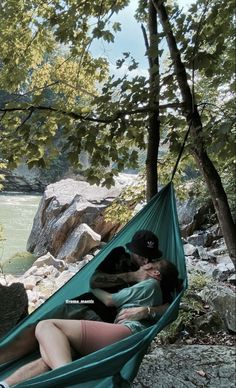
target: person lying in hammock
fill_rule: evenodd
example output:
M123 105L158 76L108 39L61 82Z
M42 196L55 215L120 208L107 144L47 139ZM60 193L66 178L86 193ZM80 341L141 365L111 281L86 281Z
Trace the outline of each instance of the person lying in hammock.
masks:
M151 276L152 270L152 263L154 263L162 257L162 253L159 248L159 241L157 236L152 232L148 230L138 230L133 236L132 241L126 244L127 251L123 246L116 247L112 250L98 267L91 279L91 286L104 289L113 293L128 285L132 285ZM124 309L117 315L117 308L110 306L106 306L95 297L93 305L89 304L87 312L88 319L97 320L101 320L107 322L114 322L115 315L118 324L125 319L131 319L135 320L146 319L159 319L161 315L165 312L169 304L170 300L166 296L162 305L153 306L148 309L142 306ZM91 300L93 297L90 292L73 299L86 300ZM98 315L93 315L92 310ZM144 263L147 266L143 267Z
M96 272L91 278L91 287L96 288L103 288L110 292L114 292L126 286L134 284L151 276L153 262L160 260L162 253L159 248L159 241L157 236L152 232L148 230L139 230L133 236L130 242L126 244L126 249L121 246L113 249L98 267ZM116 323L120 323L124 320L158 319L164 313L168 306L169 301L165 298L162 306L148 306L149 308L142 306L122 309L117 316L116 308L105 306L98 298L88 293L79 296L79 299L88 300L94 298L94 304L88 306L84 309L85 306L77 304L73 305L68 305L63 302L61 306L50 312L45 318L57 318L80 319L98 320L108 322L113 322L116 315ZM0 349L0 364L17 359L29 353L32 353L37 347L37 341L35 337L35 326L28 327L13 341L3 349ZM35 361L32 367L40 371L40 362ZM149 263L145 269L142 265ZM41 365L43 373L45 365Z
M35 335L38 341L41 355L44 366L44 371L57 368L71 362L73 358L84 356L116 342L140 331L152 325L154 321L148 320L128 320L124 319L121 323L112 323L82 320L47 319L38 323L35 330ZM153 269L152 276L135 284L131 287L127 287L115 293L110 293L101 289L93 289L92 293L107 306L115 306L119 309L123 309L129 307L144 307L148 309L152 306L156 306L163 303L164 298L172 299L172 294L175 290L179 291L181 282L178 278L178 271L175 265L166 260L160 260L153 264ZM14 373L3 382L0 382L0 387L9 387L28 378L27 373L28 364L24 366ZM31 373L30 378L40 374L35 370L34 374Z
M113 292L121 288L152 276L152 263L160 259L162 253L159 248L159 241L156 235L148 230L139 230L134 234L132 240L125 245L129 252L123 247L115 247L98 267L96 273L92 276L91 285L94 288L104 288L108 291ZM107 307L94 296L90 294L80 295L79 299L89 299L94 298L95 303L84 310L84 306L76 304L74 306L64 303L58 308L48 314L44 319L53 318L98 320L102 321L113 322L116 315L116 323L121 323L125 320L147 320L158 319L164 313L168 307L170 300L164 296L163 304L159 306L130 306L120 310L117 316L115 307ZM4 348L0 349L0 364L17 359L36 350L38 346L37 340L35 336L35 325L31 325L22 331L17 338ZM23 372L28 379L47 370L47 367L41 358L32 362ZM140 267L148 262L147 267ZM16 381L22 378L17 376ZM94 311L90 310L92 306Z

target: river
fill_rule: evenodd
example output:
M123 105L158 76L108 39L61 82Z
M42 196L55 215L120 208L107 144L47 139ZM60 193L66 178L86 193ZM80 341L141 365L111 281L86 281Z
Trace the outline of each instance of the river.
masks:
M26 252L26 245L31 229L34 217L36 213L41 197L40 195L35 194L9 193L0 193L0 224L3 228L5 241L0 242L0 263L2 266L4 273L21 274L31 265L35 258L30 254Z

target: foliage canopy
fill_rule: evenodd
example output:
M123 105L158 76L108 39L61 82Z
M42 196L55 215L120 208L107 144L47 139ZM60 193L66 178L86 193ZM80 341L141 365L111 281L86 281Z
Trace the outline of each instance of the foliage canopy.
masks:
M116 13L119 20L119 12L129 4L128 0L107 1L47 0L12 0L0 2L0 37L2 42L0 60L1 157L12 167L24 160L30 167L36 165L45 167L61 153L65 154L75 168L81 170L80 154L84 152L89 155L90 164L86 173L91 183L102 182L108 186L113 183L113 176L125 168L137 168L139 150L146 149L150 90L149 78L137 74L138 64L131 54L126 52L117 61L117 69L125 65L128 70L124 76L110 75L106 58L94 58L89 48L93 39L102 39L107 42L115 42L115 35L122 27L114 17ZM234 46L235 38L234 15L234 1L208 0L198 0L185 12L181 12L176 4L167 7L174 24L176 37L193 87L196 104L202 109L203 133L208 151L217 165L230 190L235 150L233 145L235 133L234 120ZM161 154L159 167L164 180L169 179L174 160L179 151L186 128L185 119L181 116L182 106L175 75L163 42L163 34L161 30L158 37L160 50L161 68L160 91L162 142L165 147L165 153ZM139 1L136 16L146 26L148 2ZM187 172L185 165L192 164L189 138L180 172ZM149 47L146 54L150 59L155 55ZM181 173L181 180L186 178ZM57 141L60 137L60 148ZM156 70L153 65L151 72Z

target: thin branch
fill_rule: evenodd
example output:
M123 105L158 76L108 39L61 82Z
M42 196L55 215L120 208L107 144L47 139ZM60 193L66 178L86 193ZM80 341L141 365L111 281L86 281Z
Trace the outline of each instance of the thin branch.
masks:
M52 86L54 86L60 82L61 81L56 81L41 87L37 87L30 90L24 93L13 93L12 95L14 98L10 101L6 101L5 104L12 103L13 101L17 101L18 98L21 98L30 94L36 91L42 90L46 90L48 88Z
M5 110L0 120L0 123L2 121L5 116L7 112Z
M136 110L128 111L118 111L110 118L103 118L105 119L88 116L86 116L73 112L69 112L51 107L43 106L29 106L31 107L23 108L8 108L0 109L0 112L4 112L4 113L8 112L25 111L46 111L53 112L65 115L72 118L76 120L86 121L100 123L106 123L108 124L114 122L128 114L130 115L135 114L142 113L146 113L150 111L150 107L144 108L137 108Z
M38 35L39 34L39 30L37 30L33 37L31 39L26 46L21 55L22 58L23 54L24 56L26 52L31 45Z
M65 81L57 81L57 82L65 85L77 91L80 89L82 92L92 97L97 97L96 95L88 91L82 87L79 88L79 89L76 87L72 85Z
M21 128L22 128L25 123L29 120L32 115L34 111L33 109L30 109L28 114L18 127L17 126L17 131Z
M53 82L41 87L37 87L30 90L24 93L20 94L17 94L15 93L11 95L14 97L11 101L6 101L5 104L12 103L13 101L17 101L17 99L21 98L30 94L36 91L49 89L48 88L59 84L61 83L75 90L79 90L75 86L70 84L66 82L61 80L56 80L58 81ZM96 97L96 95L92 93L81 87L80 86L80 90L84 93L92 97Z
M146 49L147 53L148 52L150 45L149 47L149 43L147 35L146 30L143 24L141 24L142 34L143 32L144 41ZM152 65L152 61L150 55L148 55L149 66L151 69Z
M3 112L3 116L8 112L25 112L29 111L31 116L33 112L38 111L47 111L65 115L77 120L93 122L102 123L106 123L108 124L114 122L123 117L127 115L140 114L152 112L156 112L156 109L151 109L149 106L137 108L132 110L122 110L118 111L110 118L105 118L93 117L86 115L82 115L78 113L73 112L69 112L52 107L48 106L31 106L29 107L0 108L0 112ZM184 103L172 103L160 105L160 109L175 108L184 108Z

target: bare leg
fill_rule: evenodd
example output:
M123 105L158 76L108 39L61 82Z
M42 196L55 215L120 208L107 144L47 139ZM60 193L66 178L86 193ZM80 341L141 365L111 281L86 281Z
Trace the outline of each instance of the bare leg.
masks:
M35 334L39 343L42 358L36 360L23 366L4 381L10 386L11 386L55 368L60 367L72 361L72 357L74 357L76 353L75 352L82 354L90 353L102 347L106 346L130 335L131 335L131 331L121 325L111 324L103 322L96 322L96 326L94 327L95 322L87 321L70 320L51 319L40 322L36 327ZM82 328L82 324L86 324L86 331L92 341L93 351L90 344L87 343L87 350L83 350L84 347L82 339L83 333ZM104 338L98 337L97 332L105 332ZM100 339L100 342L96 340Z
M50 369L46 363L41 359L43 358L40 358L27 364L23 366L14 372L12 375L5 379L5 381L10 387L19 383L25 380L29 379L46 372L50 370Z
M0 349L0 364L6 363L6 362L18 359L23 356L37 349L38 344L35 335L35 326L31 326L23 331L15 340L6 347Z
M36 324L35 324L28 327L21 332L10 344L5 347L0 349L0 365L9 361L17 360L23 356L32 352L38 349L38 344L37 340L35 336L35 332ZM64 304L59 310L58 307L47 314L50 318L56 316L63 317L66 313Z
M52 369L60 367L72 361L71 349L82 355L86 355L131 335L131 331L128 327L121 325L102 322L97 322L87 321L51 319L42 321L37 325L35 333L39 343L41 355L45 363ZM103 335L99 335L99 333L104 333Z
M76 351L80 351L81 337L81 326L80 321L76 320L65 320L53 319L39 322L36 328L35 334L40 346L40 351L42 358L47 365L52 369L60 367L72 361L72 356L71 345Z

